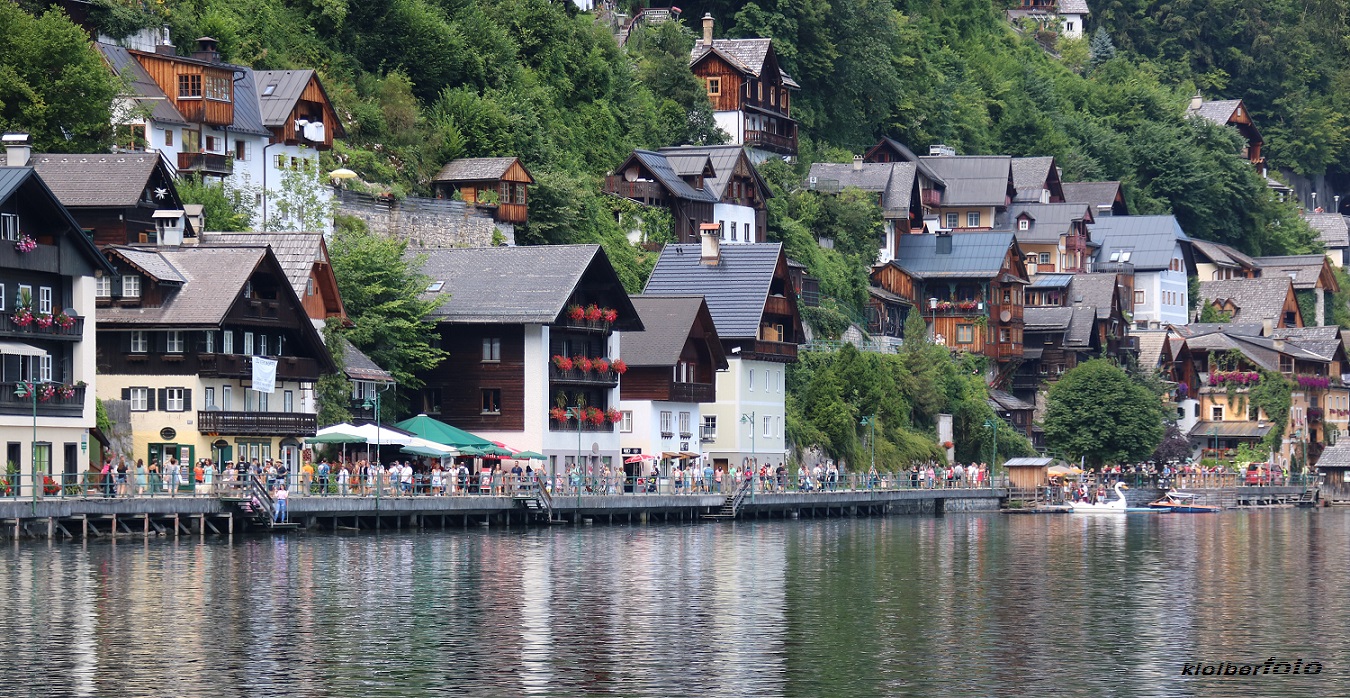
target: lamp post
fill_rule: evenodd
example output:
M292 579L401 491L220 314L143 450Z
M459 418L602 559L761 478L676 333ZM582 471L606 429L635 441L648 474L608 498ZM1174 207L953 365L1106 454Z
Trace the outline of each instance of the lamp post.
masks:
M988 477L991 489L993 486L993 478L994 472L997 462L997 426L997 416L993 419L985 419L984 426L991 429L993 433L993 453L990 462Z
M32 435L30 459L32 475L33 500L35 504L38 498L37 455L37 396L36 387L34 383L20 382L15 389L15 396L21 399L26 397L31 398L32 406ZM22 478L20 474L20 483Z
M363 403L363 407L368 410L374 408L377 441L376 452L376 462L380 462L380 456L379 451L382 446L382 433L380 424L381 418L381 398L382 392L391 388L396 384L390 382L385 388L376 390L373 402L369 397ZM376 494L377 502L382 486L378 481L376 484Z
M577 495L579 505L581 492L581 485L584 480L585 472L581 467L582 455L582 428L583 416L585 411L584 407L579 405L567 408L567 415L576 420L577 424L578 443L577 458L575 464L578 470Z
M876 416L873 414L864 416L860 420L861 425L869 428L869 442L871 465L871 469L867 475L867 479L869 490L871 486L871 472L875 470L875 426Z
M743 413L740 419L741 423L748 423L749 427L752 444L752 451L751 466L752 470L750 479L751 485L751 499L754 500L754 484L757 473L754 472L757 458L755 444L755 427L756 413L753 411L747 414Z

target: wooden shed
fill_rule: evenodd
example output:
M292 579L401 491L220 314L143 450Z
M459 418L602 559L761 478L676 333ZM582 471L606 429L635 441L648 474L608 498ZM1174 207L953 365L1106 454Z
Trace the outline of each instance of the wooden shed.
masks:
M1023 457L1008 459L1003 465L1007 470L1010 488L1032 489L1044 486L1048 483L1048 469L1055 459L1048 457Z
M493 209L494 220L507 223L525 223L527 219L527 206L528 186L536 183L517 157L494 157L490 158L462 158L448 162L432 180L433 189L437 198L452 198L455 192L459 192L462 199L469 204Z
M1317 471L1324 477L1320 493L1322 499L1333 504L1350 504L1350 439L1328 447L1324 450L1317 462Z

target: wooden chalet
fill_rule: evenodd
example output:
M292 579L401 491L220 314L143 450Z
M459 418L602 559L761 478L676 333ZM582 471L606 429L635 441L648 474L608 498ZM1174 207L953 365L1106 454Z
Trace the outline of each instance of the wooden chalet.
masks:
M767 238L767 201L773 195L743 147L734 145L713 146L682 146L663 148L659 151L679 177L696 177L702 180L703 189L717 198L714 212L722 242L739 243L764 242ZM712 169L710 175L704 172L709 164Z
M800 89L800 85L781 69L770 38L736 39L713 39L714 20L710 14L704 14L702 40L696 43L690 55L690 70L704 83L718 125L730 134L733 142L770 155L795 157L798 147L798 123L791 116L792 93Z
M923 316L937 341L953 350L986 354L1002 364L1023 356L1024 294L1028 283L1023 254L1013 234L1009 232L974 233L901 236L899 240L897 259L873 269L872 285L902 299Z
M527 219L528 189L535 181L517 157L492 157L488 158L462 158L448 162L432 180L432 187L436 198L449 199L457 193L468 204L490 210L496 222L513 223L525 223Z
M693 403L715 402L716 398L714 378L716 371L728 369L727 359L707 305L702 296L634 296L630 298L645 327L643 331L625 333L623 337L625 360L630 368L621 385L621 399Z
M294 292L299 297L309 319L320 329L329 317L346 322L347 318L323 234L319 232L298 231L253 233L239 232L204 232L199 237L199 245L206 247L270 247L285 272Z
M1186 111L1188 117L1202 118L1222 126L1231 126L1237 129L1247 143L1242 154L1247 159L1264 174L1265 170L1265 159L1262 151L1263 139L1242 99L1206 101L1198 94L1191 99Z
M1056 381L1060 375L1088 359L1103 356L1122 361L1132 350L1128 335L1129 325L1124 314L1130 298L1129 288L1122 274L1109 273L1038 275L1029 289L1028 296L1036 305L1025 308L1025 344L1022 364L1018 366L1012 381L1013 391L1029 397L1045 383Z
M224 131L236 122L236 75L244 68L221 62L216 39L201 36L191 57L179 56L172 45L158 46L155 52L126 49L126 53L133 57L164 94L168 104L188 124L182 130L175 166L178 172L221 177L229 177L233 171L234 156L226 151L226 144L209 142L203 134L207 130Z
M71 214L99 246L150 243L178 244L196 235L177 191L174 177L159 154L151 153L51 154L33 156L31 164Z
M335 138L345 137L345 131L316 72L311 69L297 70L256 71L254 75L263 125L270 131L272 143L308 147L322 151L331 149Z
M1202 303L1229 315L1232 322L1263 324L1270 328L1299 328L1304 324L1291 279L1285 275L1249 279L1243 278L1200 282L1200 291Z
M1089 205L1081 203L1014 203L1009 208L1010 227L1014 231L1025 254L1028 273L1034 276L1045 272L1074 273L1087 271L1098 247L1092 243L1088 226L1095 221Z
M1328 310L1328 300L1340 290L1331 258L1324 254L1313 254L1309 255L1279 256L1258 257L1255 261L1260 265L1262 277L1267 278L1278 276L1290 277L1296 297L1310 297L1313 301L1314 315L1303 319L1307 325L1323 325L1332 324L1331 316Z
M1192 240L1192 246L1197 278L1201 280L1219 280L1245 278L1257 278L1263 275L1261 264L1254 258L1243 253L1228 245L1208 241Z
M703 224L710 224L717 230L715 210L719 200L707 187L707 181L717 176L710 159L705 156L701 165L694 169L686 162L681 162L681 169L688 174L680 175L665 154L646 150L636 150L604 180L604 192L649 206L667 208L672 214L675 239L681 243L697 243L701 238Z

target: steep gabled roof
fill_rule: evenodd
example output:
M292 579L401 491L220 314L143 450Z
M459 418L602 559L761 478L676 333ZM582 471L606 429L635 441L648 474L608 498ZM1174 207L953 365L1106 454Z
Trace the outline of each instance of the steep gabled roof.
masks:
M323 232L288 231L255 233L241 232L204 232L199 235L199 244L203 246L252 246L271 247L297 296L303 298L316 263L320 261L328 262ZM340 297L337 302L342 308Z
M1154 369L1160 366L1167 348L1169 336L1169 330L1163 329L1161 330L1131 330L1131 336L1136 338L1136 345L1138 352L1138 365L1145 369Z
M30 204L38 209L47 208L53 216L64 223L64 234L81 256L94 267L110 274L116 270L98 250L90 236L84 233L83 229L61 202L58 197L33 167L16 167L0 166L0 205L15 196L25 196Z
M757 78L761 76L765 62L770 51L772 40L767 38L749 38L747 39L714 39L711 49L701 41L696 42L694 47L691 51L689 63L691 67L711 52L717 54L734 67L745 73ZM796 89L801 88L787 73L780 68L779 73L786 86Z
M1186 114L1200 117L1220 125L1227 125L1238 107L1242 104L1242 100L1214 100L1210 101L1202 101L1198 108L1188 108Z
M878 144L867 150L869 154L881 148L888 148L894 151L901 161L914 163L919 174L929 179L940 187L945 186L945 182L932 168L903 143L887 136L883 136Z
M1326 248L1330 249L1350 247L1350 227L1347 223L1346 217L1338 213L1324 213L1308 212L1301 215L1305 220L1317 233L1319 238Z
M518 163L519 157L485 157L483 158L461 158L448 162L431 180L437 182L452 182L498 180L503 177L513 164ZM530 177L532 183L534 178Z
M988 397L987 401L991 407L1008 411L1015 411L1034 410L1035 406L1005 391L993 389L988 390Z
M719 199L706 189L696 189L680 177L665 155L658 152L636 149L613 174L621 175L635 159L639 163L651 174L654 179L676 197L689 200L715 203Z
M296 103L301 97L309 81L314 75L314 71L309 69L295 70L256 71L257 93L264 125L271 127L283 126L288 119Z
M418 252L425 258L421 271L434 284L441 283L439 290L427 292L426 297L438 300L440 305L428 315L432 320L465 324L549 324L556 321L588 272L608 287L613 298L607 301L620 313L615 329L634 330L642 327L617 276L599 244L435 249Z
M1014 203L1009 208L1008 223L1011 229L1015 230L1019 241L1025 243L1057 243L1062 236L1071 234L1073 222L1094 220L1088 206L1083 203ZM1028 230L1020 230L1017 219L1024 214L1030 217Z
M1117 298L1118 288L1116 273L1082 273L1074 275L1069 292L1071 302L1075 306L1081 306L1095 308L1097 318L1105 319L1110 317L1113 301Z
M643 295L681 295L702 293L722 340L757 338L771 284L780 261L785 257L780 243L758 243L738 245L722 245L719 252L721 261L715 265L701 264L701 246L697 244L666 245L649 278Z
M1110 216L1101 218L1089 226L1092 238L1101 244L1097 260L1098 265L1110 262L1110 253L1127 249L1131 251L1130 262L1137 271L1165 270L1169 268L1177 244L1191 242L1172 215L1153 215L1149 216Z
M1058 12L1061 14L1073 14L1086 15L1090 13L1089 7L1086 0L1058 0Z
M189 123L174 106L167 96L140 63L123 47L97 41L95 45L104 57L114 74L124 79L130 91L129 97L141 104L150 106L150 119L158 122L185 126Z
M189 280L178 269L155 248L118 247L114 249L115 254L146 276L160 283L181 284Z
M702 317L711 325L715 325L703 296L677 296L642 295L629 297L645 328L642 332L627 332L622 335L622 356L629 366L651 366L664 367L673 366L679 361L682 350L696 322ZM715 370L726 369L728 364L714 326L708 341Z
M1054 166L1054 156L1042 156L1040 157L1029 157L1013 158L1011 163L1014 186L1017 191L1014 201L1023 202L1039 202L1041 191L1046 188L1046 184L1051 178L1051 170Z
M1074 317L1074 309L1070 307L1029 307L1024 309L1024 332L1060 332L1067 331Z
M943 206L993 206L1004 205L1009 194L1012 157L995 155L991 156L921 156L920 160L940 176L946 185L942 201Z
M162 161L158 152L151 153L49 154L34 155L31 162L38 173L66 207L110 207L123 208L135 206L145 190L152 174Z
M658 151L667 158L678 175L685 176L696 174L702 171L700 162L705 161L710 162L716 176L704 179L704 189L720 200L724 197L727 187L738 163L742 158L755 181L763 199L771 198L772 194L767 184L750 161L743 147L738 145L696 146L686 145L662 148Z
M344 372L350 380L387 383L395 381L391 373L382 368L347 340L339 336L336 340L341 343L344 354Z
M248 67L237 72L234 94L233 122L229 130L233 133L243 132L251 135L266 136L271 135L262 118L260 99L255 81L255 72Z
M1009 250L1015 243L1015 236L1009 232L970 232L950 235L953 251L949 254L937 254L937 235L930 234L897 236L897 255L890 263L917 278L926 279L960 278L987 279L995 277L1002 268Z
M268 255L267 249L256 247L230 248L176 247L146 248L112 246L104 248L107 254L121 258L136 268L174 276L172 280L182 285L177 291L167 296L160 307L120 307L116 305L99 309L99 323L142 325L214 326L220 324L237 301L245 284Z
M1105 210L1113 210L1118 197L1122 194L1120 181L1104 181L1102 182L1062 182L1061 187L1066 202L1081 202L1089 204L1096 213Z
M840 188L856 188L864 191L880 193L880 204L885 218L900 218L908 216L912 201L916 168L913 163L900 162L850 164L834 163L812 163L809 177L816 179L817 186L824 182L837 182Z
M1072 319L1067 333L1065 337L1065 346L1073 348L1089 348L1094 334L1095 323L1098 317L1097 308L1089 306L1074 306Z
M1245 322L1279 321L1282 316L1285 302L1291 290L1291 281L1287 276L1273 275L1274 276L1249 279L1233 279L1200 281L1200 294L1203 301L1207 305L1216 301L1230 302L1238 308L1233 320Z
M1324 272L1330 265L1328 258L1322 254L1275 256L1259 257L1254 259L1262 270L1263 276L1283 275L1292 279L1295 290L1310 290L1316 287ZM1334 291L1335 278L1328 273L1328 279L1333 286Z
M1228 245L1207 241L1193 239L1191 243L1194 251L1220 267L1251 269L1257 269L1261 266L1256 259L1249 256Z
M1277 338L1284 338L1304 349L1332 360L1337 360L1337 354L1343 347L1341 335L1341 329L1337 326L1316 326L1299 328L1283 328L1274 330L1271 336Z

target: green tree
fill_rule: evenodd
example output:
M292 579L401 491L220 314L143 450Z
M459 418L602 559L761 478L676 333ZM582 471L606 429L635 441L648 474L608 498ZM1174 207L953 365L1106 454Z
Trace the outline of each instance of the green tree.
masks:
M177 189L183 204L199 204L203 206L204 225L207 231L245 231L251 229L253 208L252 203L252 192L247 189L237 188L227 183L214 184L202 178L184 177L177 181Z
M361 220L339 215L329 250L335 275L352 326L344 332L345 337L378 365L389 371L405 392L397 404L391 404L390 414L398 414L406 405L408 392L421 388L424 382L417 376L434 368L447 355L429 341L437 332L435 325L427 319L437 302L421 299L429 280L419 272L420 260L406 255L406 243L372 234Z
M1047 401L1048 406L1043 426L1048 446L1070 458L1084 457L1095 468L1108 463L1140 461L1147 458L1162 441L1164 434L1164 415L1160 397L1128 377L1126 373L1106 359L1095 359L1080 364L1063 375L1050 389Z
M350 410L352 391L351 384L346 375L346 342L341 333L342 321L337 318L328 318L322 331L325 343L337 367L337 371L321 376L314 386L318 405L317 418L320 427L346 422L352 418Z
M5 38L0 43L0 131L22 131L30 134L35 152L95 152L105 150L112 137L111 105L119 86L85 33L61 11L52 8L35 17L16 4L7 2L0 5L0 23Z
M1116 48L1104 27L1099 26L1094 33L1088 47L1088 62L1090 66L1095 67L1116 57Z

